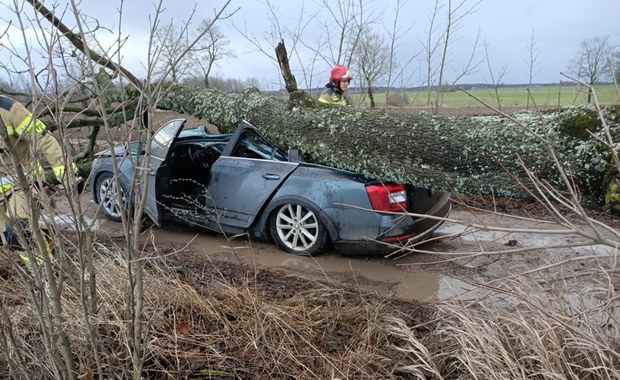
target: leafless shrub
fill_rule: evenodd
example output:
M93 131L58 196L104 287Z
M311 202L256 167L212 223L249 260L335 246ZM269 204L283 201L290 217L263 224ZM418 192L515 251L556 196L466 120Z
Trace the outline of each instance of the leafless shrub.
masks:
M409 106L411 102L407 94L406 93L392 92L388 94L386 98L386 102L387 106L392 107L407 107Z
M532 282L512 282L495 289L494 295L501 291L513 302L508 308L505 301L498 306L497 299L491 304L481 300L469 305L452 302L440 302L431 333L421 338L417 337L408 327L397 321L392 324L392 332L402 340L396 345L401 349L426 359L423 367L418 365L422 360L404 366L409 372L420 376L432 372L439 378L529 379L534 378L557 379L610 379L620 377L620 341L618 337L618 325L620 314L608 301L598 305L588 305L577 295L566 300L565 295L552 292L541 294L539 288L532 293Z
M143 194L135 194L133 201L135 216L123 214L124 252L129 259L123 262L127 266L117 270L125 273L124 283L117 283L125 291L109 300L102 298L108 289L99 285L99 267L95 264L98 252L93 243L92 222L85 219L79 195L74 190L76 178L68 173L61 179L65 191L60 192L68 204L72 238L65 239L58 225L53 207L39 208L35 201L28 201L29 226L45 226L51 233L44 237L41 228L30 228L35 245L28 245L26 239L21 240L32 265L25 267L16 264L19 256L4 245L0 251L3 264L17 273L20 280L11 290L18 291L22 299L15 300L16 311L0 313L0 362L8 377L39 377L76 379L81 372L100 379L115 371L118 377L141 378L144 364L144 332L149 330L148 322L142 319L145 314L143 298L143 264L134 260L141 252L138 238L144 202ZM17 34L11 40L19 49L11 50L24 68L23 72L17 70L7 71L12 75L27 75L30 85L29 108L38 119L45 99L53 99L49 117L58 123L57 135L63 142L63 158L68 169L74 157L68 146L67 119L64 108L74 95L81 94L86 79L92 80L85 102L91 105L103 122L107 143L111 146L120 139L126 141L135 130L147 143L152 135L153 125L141 125L145 109L152 116L162 90L161 83L154 83L152 61L148 65L146 83L119 65L124 38L119 28L114 48L105 49L90 38L92 32L78 4L72 1L66 8L76 27L71 29L55 13L37 0L27 0L28 5L15 3L6 7L8 17L14 17L18 22ZM126 104L128 94L121 93L122 118L130 130L128 135L120 137L112 130L106 95L111 82L96 74L104 72L110 78L118 78L122 89L129 80L132 96L141 100L131 111ZM74 45L79 67L70 69L64 64L71 59L66 49L60 48L60 40L66 39ZM148 150L143 166L137 167L136 186L146 186L150 154ZM17 165L21 190L30 195L32 185L21 164ZM41 61L33 54L38 51L65 51L64 55ZM221 18L229 0L204 29L205 34L213 23ZM163 10L160 1L153 19L153 27L158 24ZM123 306L109 315L104 305L109 302ZM108 318L119 325L107 330L100 325ZM115 345L107 346L108 333L118 337ZM61 83L62 69L67 69L68 83ZM158 52L150 50L148 60L156 60ZM115 184L120 187L117 161L116 165ZM46 237L54 243L54 250L48 249ZM33 31L37 37L26 36L26 30ZM119 26L122 22L122 7L119 11ZM80 326L69 333L69 325ZM20 316L29 319L22 324ZM23 324L22 336L19 329Z

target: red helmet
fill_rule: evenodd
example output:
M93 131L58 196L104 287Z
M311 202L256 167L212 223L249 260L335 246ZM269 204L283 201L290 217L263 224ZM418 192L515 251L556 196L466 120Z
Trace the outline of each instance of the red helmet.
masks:
M341 80L351 80L353 77L349 70L346 66L342 65L336 65L331 71L330 78L331 79L329 79L331 83L335 83L336 86L339 86Z

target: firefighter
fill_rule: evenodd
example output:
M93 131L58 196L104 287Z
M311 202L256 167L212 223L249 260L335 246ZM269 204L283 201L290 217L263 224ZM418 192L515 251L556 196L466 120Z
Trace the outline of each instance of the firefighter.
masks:
M21 103L9 97L0 95L0 226L2 245L7 245L11 248L20 251L24 250L18 236L22 236L29 241L28 222L30 218L29 196L39 196L45 185L36 183L32 178L41 172L41 167L36 155L41 154L52 167L53 173L62 182L67 171L64 163L62 150L60 144L46 128L43 122L35 118L31 112ZM21 167L33 187L27 190L20 186L15 168L15 164ZM80 192L83 187L83 181L77 176L76 183ZM28 255L20 254L23 261L29 265ZM77 175L77 167L72 164L71 175ZM41 220L39 228L45 229ZM16 154L13 158L11 153Z
M351 104L345 94L352 79L352 75L347 67L343 65L336 65L331 71L329 81L319 97L319 102L332 105L341 105L345 106Z

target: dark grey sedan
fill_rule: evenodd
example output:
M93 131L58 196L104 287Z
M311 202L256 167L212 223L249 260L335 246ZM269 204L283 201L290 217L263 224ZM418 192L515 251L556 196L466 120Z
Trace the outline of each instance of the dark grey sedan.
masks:
M331 247L350 253L371 253L386 252L398 245L427 238L442 222L436 218L412 217L405 212L446 218L451 208L448 192L436 192L398 183L384 183L357 173L304 162L297 151L284 152L266 138L258 129L243 121L233 134L212 134L204 127L184 129L185 119L178 119L165 124L152 138L145 213L155 224L180 223L203 227L227 234L245 234L265 240L272 239L283 250L290 253L312 255ZM132 144L101 153L93 164L90 180L91 194L107 218L120 222L122 213L130 208L134 185L135 168L144 165L144 149L140 143ZM114 160L119 168L120 189L114 180Z

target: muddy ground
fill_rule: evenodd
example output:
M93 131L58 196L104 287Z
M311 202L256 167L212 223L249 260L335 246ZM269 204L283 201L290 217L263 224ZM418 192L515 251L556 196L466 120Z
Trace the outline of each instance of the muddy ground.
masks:
M202 269L206 263L236 267L243 271L255 268L276 271L278 276L297 275L308 278L405 300L438 300L457 296L463 299L473 297L475 285L504 278L509 274L523 273L567 259L571 260L580 256L605 254L606 248L599 246L548 249L548 247L574 243L583 239L575 234L558 234L556 230L565 228L549 222L555 220L549 210L535 202L512 199L495 199L487 197L455 197L455 206L450 217L455 221L446 223L437 230L431 241L415 248L421 251L413 253L408 249L402 249L387 257L379 257L360 254L344 256L332 251L315 258L300 257L284 253L268 242L249 241L242 236L232 239L205 230L193 230L171 226L160 228L152 226L143 232L144 240L153 242L155 250L180 250L175 256L181 263ZM86 212L93 221L96 232L102 239L123 237L119 225L104 220L96 214L95 205L84 199ZM157 126L176 118L188 118L188 126L207 125L201 120L173 112L157 111L154 122ZM589 215L615 229L620 230L620 218L591 209ZM517 228L523 232L497 231L485 231L484 227ZM570 267L577 272L584 264L580 261ZM74 131L72 138L78 139L85 131ZM106 148L106 142L101 140L98 149ZM209 126L212 131L217 132L216 126ZM584 223L578 221L577 225L584 228ZM493 253L507 250L511 253ZM573 215L568 220L578 220ZM472 110L460 110L467 114ZM529 247L531 251L520 251Z
M302 257L281 252L272 242L248 240L245 236L227 237L211 231L175 226L158 227L150 225L143 230L141 237L145 243L145 251L166 257L189 272L204 272L206 267L222 269L226 277L242 277L255 272L267 277L286 279L290 286L282 286L281 281L274 282L275 292L292 291L298 286L307 286L295 282L300 279L315 281L345 289L372 294L403 301L435 301L456 297L462 300L475 299L480 295L479 284L502 280L511 275L523 273L564 260L605 254L608 250L602 246L580 247L560 247L583 239L574 233L558 234L557 230L566 229L552 222L547 211L537 203L511 199L500 200L481 197L471 197L463 199L456 199L450 219L439 228L428 242L415 247L419 252L403 249L385 257L369 255L344 255L333 251L314 257ZM86 197L83 201L86 219L91 221L97 238L105 244L123 245L124 235L120 223L111 222L98 215L97 206ZM591 211L598 220L619 230L620 219L605 213ZM578 272L585 267L584 262L576 262L570 269ZM485 230L484 226L503 230L493 231ZM550 270L546 270L544 276L552 276ZM585 227L583 223L576 221L576 226ZM581 281L573 286L584 286ZM61 203L59 215L62 219ZM519 251L526 248L530 251Z

